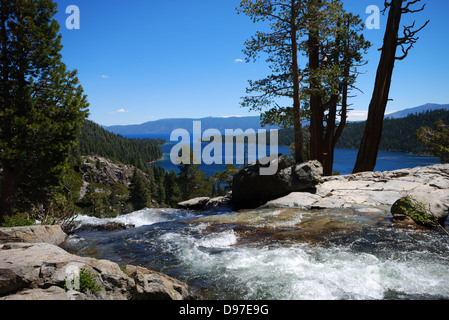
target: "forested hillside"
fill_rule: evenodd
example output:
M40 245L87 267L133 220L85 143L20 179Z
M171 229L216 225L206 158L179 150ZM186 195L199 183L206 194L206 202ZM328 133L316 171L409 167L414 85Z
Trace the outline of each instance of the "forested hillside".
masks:
M160 145L167 141L160 139L128 139L110 132L93 122L87 120L83 125L77 146L73 149L69 168L67 172L65 189L69 191L74 211L89 215L100 217L112 217L148 207L176 207L179 202L195 196L215 196L224 194L220 188L216 178L207 179L194 165L183 166L182 172L178 177L174 171L170 172L152 163L163 157ZM195 193L194 187L186 187L193 182L204 187Z
M444 123L449 124L449 111L443 110L430 111L419 114L409 115L408 117L399 119L385 119L381 143L380 150L387 151L403 152L415 154L426 154L426 146L418 141L416 137L417 130L424 126L432 127L436 121L441 119ZM352 123L348 124L337 145L338 148L355 149L359 147L366 123L362 123Z
M384 124L383 133L380 150L387 151L402 152L416 154L427 154L425 145L419 142L416 137L417 130L424 126L432 127L437 120L442 120L444 124L449 124L449 111L443 110L438 110L434 111L429 111L419 114L410 115L404 118L396 119L385 119ZM360 122L347 124L343 133L337 144L336 148L349 149L358 149L361 141L365 126L365 122ZM293 142L294 137L293 130L288 130L279 131L279 145L286 146L290 146ZM305 128L306 135L309 129Z
M148 164L161 159L163 154L160 146L167 141L160 139L130 139L110 132L106 130L99 125L91 121L86 120L82 128L79 140L77 152L81 155L96 155L110 159L114 161L133 165L143 170Z

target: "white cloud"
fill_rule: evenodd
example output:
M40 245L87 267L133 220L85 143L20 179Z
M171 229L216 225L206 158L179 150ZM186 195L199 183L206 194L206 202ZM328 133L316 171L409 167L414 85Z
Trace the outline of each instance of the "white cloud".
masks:
M348 121L363 121L367 120L368 115L368 111L367 111L354 110L349 112Z
M230 115L228 116L219 116L219 118L238 118L245 117L247 116L241 115Z
M237 63L242 63L245 61L241 59L235 59L234 62Z
M124 109L124 108L120 108L122 109L119 109L113 112L108 113L110 114L123 113L129 113L130 111Z
M105 79L109 79L109 76L105 75L102 75L101 78Z

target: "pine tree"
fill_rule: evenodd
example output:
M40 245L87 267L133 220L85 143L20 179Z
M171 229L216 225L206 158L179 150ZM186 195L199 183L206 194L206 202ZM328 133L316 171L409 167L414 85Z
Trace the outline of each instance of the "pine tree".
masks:
M308 87L304 90L309 97L310 117L310 160L319 160L323 167L324 175L328 176L332 175L333 167L335 146L346 126L349 103L349 91L353 87L359 73L351 71L363 64L362 55L371 45L361 33L364 26L359 17L345 11L341 2L333 0L307 0L306 26L308 37L304 44L308 59L308 69L304 74Z
M181 200L181 192L177 182L177 177L176 172L173 170L165 175L165 186L166 198L165 202L168 206L172 207L176 207L177 205Z
M389 2L385 0L385 10L389 9L388 19L386 27L381 56L377 72L372 98L369 107L368 118L366 122L366 126L359 150L356 162L353 171L355 173L374 170L376 165L383 129L383 123L387 106L389 99L392 78L396 60L404 60L408 55L410 50L418 40L417 33L427 26L429 20L419 29L413 30L415 23L410 26L404 28L404 35L400 38L399 33L402 16L408 13L415 13L424 10L425 5L420 9L413 10L409 7L419 2L422 0L392 0ZM402 55L397 56L397 51L398 47L402 47Z
M179 186L181 193L181 200L188 200L197 197L206 197L211 195L212 187L212 183L206 178L206 174L200 170L198 165L194 164L196 157L192 149L188 146L184 146L180 151L182 159L180 167L179 165L180 172L177 178L177 183Z
M76 140L81 125L87 114L88 103L74 71L67 70L61 59L61 38L58 23L52 18L56 13L56 4L49 0L0 0L0 126L0 163L3 170L3 177L1 181L0 212L0 220L11 215L18 202L18 193L22 201L44 203L50 192L51 186L58 184L60 175L64 168L69 152Z
M262 114L263 122L267 124L278 123L284 126L293 126L295 134L295 160L300 163L304 161L304 147L302 122L303 116L301 105L302 94L301 89L301 72L299 64L299 54L298 33L300 29L299 23L303 8L303 1L291 0L270 1L250 0L242 0L237 10L249 16L253 22L270 22L271 32L259 32L245 43L246 47L244 51L247 57L247 61L256 61L262 52L268 55L267 61L273 73L264 79L249 82L250 86L247 90L247 94L253 94L243 98L242 106L253 110L262 111L266 106L270 109ZM291 104L287 106L279 106L279 99L291 99Z
M416 134L418 141L422 142L427 146L427 150L440 159L442 164L449 163L449 127L445 125L442 120L439 120L434 124L434 128L427 127L423 127L418 130Z
M262 112L263 122L267 124L279 124L286 128L294 127L294 158L296 162L302 162L306 159L319 160L323 165L325 175L331 175L335 145L346 124L348 101L348 92L355 82L357 73L353 74L351 70L362 61L362 51L367 50L370 45L361 35L362 21L356 16L345 11L341 2L336 0L281 0L277 1L241 0L239 11L249 15L254 22L269 22L270 32L257 32L255 36L245 43L246 47L244 51L248 61L259 59L262 53L266 55L272 73L265 78L257 81L251 81L246 93L253 94L243 98L242 106ZM306 152L305 133L301 123L305 117L310 117L310 157ZM306 56L306 61L301 61L302 56ZM338 117L342 119L337 125Z
M138 169L135 169L133 175L129 189L130 190L129 201L132 205L135 211L141 210L147 207L149 207L151 198L149 189L145 179L142 174Z

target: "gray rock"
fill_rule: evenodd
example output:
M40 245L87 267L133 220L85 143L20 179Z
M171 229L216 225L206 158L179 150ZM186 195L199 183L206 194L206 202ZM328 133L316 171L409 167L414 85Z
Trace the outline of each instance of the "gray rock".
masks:
M374 210L390 210L397 200L407 195L411 195L418 200L427 204L432 212L437 216L440 222L444 222L448 218L449 196L449 165L446 164L385 172L367 172L342 176L322 177L313 194L301 192L294 192L288 195L269 201L264 207L277 208L284 208L289 207L321 209L332 208L366 208L367 212Z
M85 295L82 297L77 295L69 296L63 288L53 286L47 289L27 289L15 294L10 295L5 297L0 297L0 300L6 300L27 301L31 300L34 301L40 301L49 300L53 301L76 300L85 300Z
M123 272L117 264L110 261L76 256L69 253L59 247L45 243L13 243L2 245L0 249L0 295L1 299L36 300L119 300L162 298L182 299L195 297L188 286L163 274L155 273L143 268L138 269L141 274L151 274L153 277L141 277L136 285L136 279ZM99 293L84 294L71 291L65 292L64 287L68 278L73 275L73 271L84 269L96 277L96 282L102 289ZM158 282L158 286L150 284Z
M317 195L309 193L299 192L294 192L284 197L273 200L270 201L260 208L292 208L311 209L314 203L315 203L322 198Z
M317 201L312 205L312 209L324 209L337 208L341 208L345 207L347 201L342 198L330 196L331 197L326 197L322 198Z
M25 243L48 243L56 245L59 245L66 241L67 237L60 226L25 226L27 227L0 228L0 244L10 243L14 242Z
M143 268L128 265L126 268L126 273L136 282L136 289L134 295L134 300L193 300L199 297L184 283L160 273Z
M207 208L210 209L219 208L228 207L231 205L231 201L232 199L230 195L225 195L227 196L222 196L210 199L210 200L206 205Z
M130 185L132 176L133 176L134 168L130 166L114 163L106 158L95 156L88 156L83 158L83 163L81 167L81 170L83 174L83 180L88 183L93 182L99 184L103 184L109 186L113 186L119 183L128 186Z
M422 215L428 215L431 219L435 218L439 224L444 225L449 215L449 205L434 197L430 194L420 193L416 193L416 192L407 196L397 200L393 205L391 209L391 212L394 218L400 220L404 220L404 218L410 218L418 224L430 227L436 227L435 221L430 221L422 222L409 215L411 211L415 211Z
M181 209L194 210L204 210L207 206L208 203L211 199L208 197L200 197L192 199L179 203L178 202L178 207Z
M323 173L323 169L321 165L317 160L291 166L287 166L286 160L282 155L271 161L277 162L278 172L273 175L260 175L260 170L263 165L257 161L244 168L234 176L233 182L232 199L232 204L235 209L245 209L254 208L265 204L269 201L285 196L293 192L299 192L313 189L318 184Z

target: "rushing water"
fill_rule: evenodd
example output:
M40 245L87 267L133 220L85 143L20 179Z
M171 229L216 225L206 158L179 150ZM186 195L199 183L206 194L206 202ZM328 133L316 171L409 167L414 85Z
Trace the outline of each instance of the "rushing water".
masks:
M424 299L449 299L449 261L448 256L449 238L435 231L406 228L393 224L387 211L360 208L354 209L318 211L290 210L252 210L237 212L212 212L198 213L172 209L147 209L113 219L103 219L81 216L76 221L79 227L66 248L77 254L112 260L122 265L133 264L160 271L185 282L201 291L205 299L297 300ZM402 153L380 152L376 169L381 171L430 165L440 162L436 158L415 156ZM356 150L338 150L335 155L335 169L342 174L351 173L357 154ZM164 159L157 164L168 170L178 169L168 158L173 144L167 144L163 147ZM106 231L99 227L115 222L133 227L126 230ZM224 169L224 165L199 166L208 176ZM170 138L159 134L131 136L141 138ZM289 149L281 146L278 152L288 154Z
M201 291L205 299L298 300L422 299L449 299L449 255L449 242L445 235L437 232L398 226L392 222L387 212L380 210L351 209L322 211L280 210L250 210L238 212L210 212L199 214L193 212L170 209L147 209L114 219L98 219L82 216L77 219L78 229L68 245L68 249L77 254L112 260L122 265L133 264L160 271L185 282ZM112 222L117 222L135 227L117 231L98 231L98 227Z

